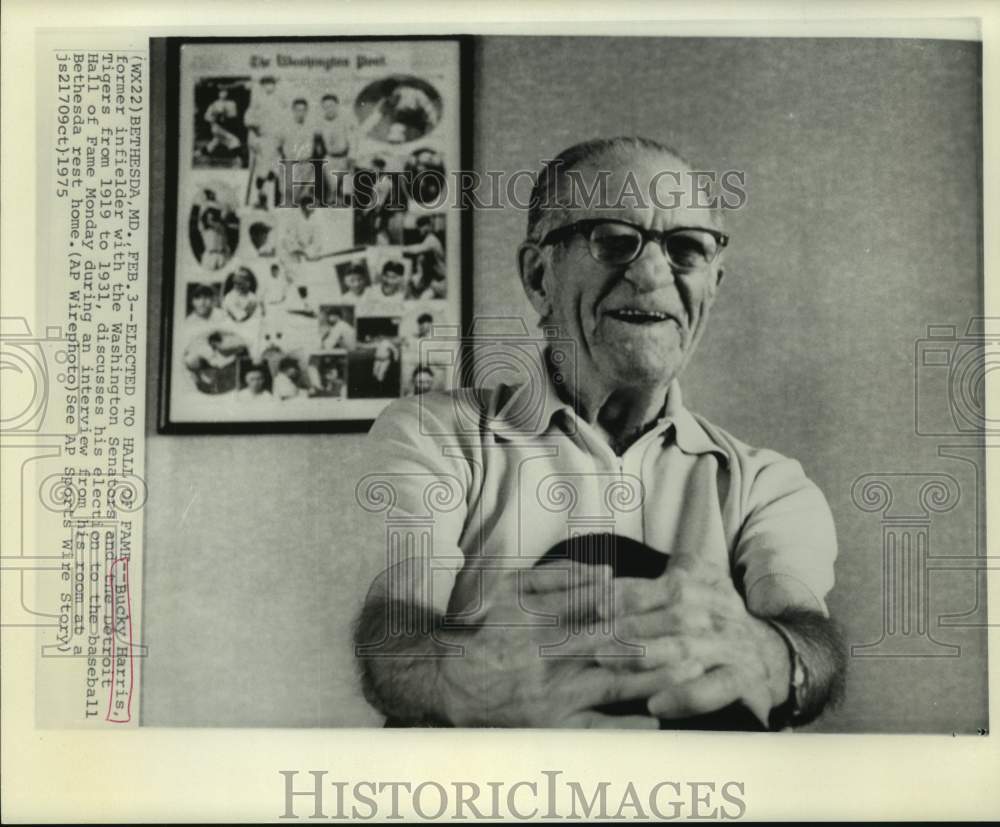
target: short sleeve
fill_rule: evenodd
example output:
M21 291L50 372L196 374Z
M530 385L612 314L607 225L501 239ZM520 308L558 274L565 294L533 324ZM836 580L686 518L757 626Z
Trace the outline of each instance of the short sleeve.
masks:
M445 444L433 434L446 432L437 418L441 409L447 410L447 395L441 400L399 399L384 410L369 432L356 488L356 498L362 521L363 552L381 557L373 588L394 599L445 613L457 573L465 562L459 543L467 514L469 475L461 460L448 455Z
M837 554L835 526L827 501L817 486L808 479L799 463L770 451L759 451L755 453L754 471L749 477L744 521L737 541L734 558L735 570L742 583L745 600L750 611L763 615L774 614L785 608L805 608L827 613L825 598L834 585L834 564Z

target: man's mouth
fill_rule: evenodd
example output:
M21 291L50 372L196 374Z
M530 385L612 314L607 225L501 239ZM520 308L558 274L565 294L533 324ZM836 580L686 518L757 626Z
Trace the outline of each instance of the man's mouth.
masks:
M654 324L669 321L676 321L673 315L663 311L647 310L626 308L608 311L608 315L617 320L632 324Z

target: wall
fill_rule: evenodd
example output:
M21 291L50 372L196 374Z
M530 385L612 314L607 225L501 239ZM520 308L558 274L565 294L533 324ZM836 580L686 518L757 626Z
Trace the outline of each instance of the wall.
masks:
M489 37L477 43L475 157L481 169L528 169L584 136L635 133L665 138L708 169L747 170L747 208L730 215L732 236L725 283L708 332L685 380L685 402L743 439L797 457L828 496L838 527L842 558L830 604L853 645L878 641L882 627L882 514L861 511L851 498L852 483L863 474L942 472L956 479L962 499L931 523L931 554L976 554L976 466L937 455L941 442L914 434L914 348L929 324L956 324L962 334L970 317L981 313L980 47L960 42L894 41ZM358 696L350 657L348 624L379 561L351 544L353 481L342 471L363 457L360 436L176 437L151 434L147 444L148 498L144 623L147 646L142 720L149 725L358 725L380 721ZM985 636L977 613L943 627L938 616L972 611L979 595L975 575L944 569L930 575L931 636L918 639L920 657L851 658L848 701L817 726L832 731L973 731L986 723ZM523 232L523 212L504 210L479 212L474 219L476 313L533 315L514 287L514 249ZM151 294L158 299L160 284L154 271ZM890 517L910 507L898 500Z

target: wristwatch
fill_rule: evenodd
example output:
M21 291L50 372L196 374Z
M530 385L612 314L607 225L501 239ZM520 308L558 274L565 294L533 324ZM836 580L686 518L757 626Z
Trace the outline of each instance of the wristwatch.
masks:
M772 710L769 717L769 728L773 731L790 728L804 722L804 709L808 680L808 673L794 638L780 621L768 618L767 621L783 639L789 651L790 665L790 678L788 696L784 702Z

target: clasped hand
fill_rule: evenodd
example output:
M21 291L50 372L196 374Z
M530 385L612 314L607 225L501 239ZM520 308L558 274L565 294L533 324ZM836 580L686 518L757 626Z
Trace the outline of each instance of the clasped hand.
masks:
M441 660L437 678L446 717L456 726L658 728L658 719L681 719L715 711L740 700L766 725L771 708L785 700L789 679L788 653L783 640L768 623L749 614L726 569L688 556L673 556L664 574L655 579L612 578L610 567L565 563L499 575L479 609L445 628L445 636L460 648ZM595 709L605 704L645 699L649 715L607 715Z

